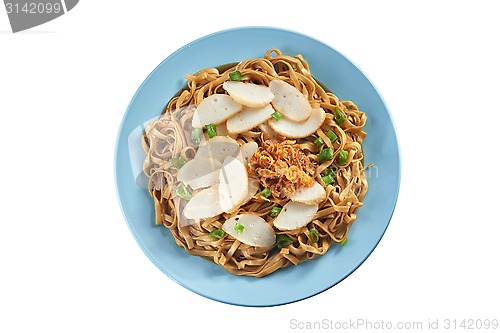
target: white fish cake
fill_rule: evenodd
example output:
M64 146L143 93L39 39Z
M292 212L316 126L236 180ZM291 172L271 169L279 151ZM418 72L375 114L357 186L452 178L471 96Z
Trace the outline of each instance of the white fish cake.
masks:
M296 190L296 192L289 198L293 201L300 202L311 205L318 204L323 201L326 197L326 192L323 186L316 181L312 187L302 187Z
M248 213L250 214L241 214L229 219L223 224L222 229L227 233L243 243L251 246L262 247L270 247L274 245L276 241L276 236L273 228L261 217L255 214ZM237 223L239 224L237 228Z
M178 171L177 179L187 185L194 189L204 188L209 187L215 184L219 181L219 171L222 165L220 161L214 159L208 158L195 158L185 163Z
M257 85L252 83L248 83L233 81L227 81L223 83L223 87L234 100L246 106L251 107L262 107L269 103L273 100L274 96L269 87L261 85Z
M289 230L293 230L304 226L311 222L315 215L318 209L318 205L310 205L299 202L291 201L284 205L281 211L274 221L274 226L279 229L284 231Z
M274 139L280 139L282 136L274 131L268 124L267 122L265 123L263 123L258 126L260 130L266 134L269 138Z
M206 141L206 143L199 146L197 153L196 151L195 159L200 158L211 158L217 160L222 163L227 156L236 156L239 151L239 145L236 140L226 136L216 136Z
M241 206L245 204L251 200L254 195L256 195L260 187L260 184L258 180L249 178L248 191L247 195L246 196L241 205Z
M224 122L229 118L240 111L243 106L228 95L224 94L213 94L203 99L194 112L192 122L193 127L198 128L210 124L218 125Z
M244 144L240 147L240 152L244 160L245 161L246 161L253 156L258 149L258 145L255 141L251 141Z
M192 198L188 201L184 210L184 214L185 218L190 219L205 219L216 216L224 212L223 211L220 205L218 188L216 186L210 188L204 189L194 194Z
M307 98L295 87L281 80L272 80L268 86L275 96L271 103L276 111L280 112L284 117L297 122L301 122L305 121L310 117L312 110L311 106Z
M231 133L241 133L250 130L255 127L265 122L270 119L272 114L274 110L270 104L265 105L265 106L258 108L245 107L239 112L227 120L227 130Z
M285 118L278 120L272 118L268 120L268 125L277 133L286 137L291 138L303 138L308 136L316 132L321 126L326 118L326 113L321 107L313 109L310 117L306 121L302 122L296 122L292 120Z
M221 208L225 212L230 213L235 211L244 201L247 196L248 190L248 174L245 165L237 157L228 156L225 159L220 170L219 177L219 192Z

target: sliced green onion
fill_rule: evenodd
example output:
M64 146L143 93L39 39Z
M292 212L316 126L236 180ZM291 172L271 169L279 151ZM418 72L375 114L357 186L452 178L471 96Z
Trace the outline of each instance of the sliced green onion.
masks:
M336 177L336 173L332 168L328 168L326 169L325 170L324 175L325 176L321 177L323 182L327 185L331 184L331 183L335 182Z
M222 239L225 235L225 231L221 229L215 229L209 233L208 236L214 238L218 239Z
M272 208L269 214L269 216L273 218L278 216L280 213L282 209L281 207L277 206L276 206Z
M326 169L325 170L325 175L328 175L335 179L336 177L336 173L334 169L332 168L328 168Z
M319 137L314 141L314 145L315 144L318 146L320 146L324 144L324 142L322 138L320 137Z
M341 243L341 246L343 246L347 244L348 242L348 238L347 237L343 239Z
M309 230L309 234L310 238L313 243L317 243L318 242L320 237L319 234L318 230L314 228L313 228Z
M189 191L186 186L181 185L174 190L175 194L184 199L189 201L192 197L191 193Z
M293 243L291 239L286 235L280 234L281 235L277 235L277 247L281 249L282 248L287 247L287 246L292 244Z
M283 116L280 112L276 111L272 113L271 116L277 121L278 121L283 118Z
M347 159L349 154L348 151L341 149L339 153L338 160L338 164L341 165L345 165L347 163Z
M333 148L329 147L322 149L319 153L319 162L322 162L327 160L331 160L333 157Z
M236 70L236 71L230 73L229 76L230 80L233 81L240 81L242 80L242 76L240 71Z
M328 185L336 181L335 180L331 175L326 175L320 178L322 179L322 180L325 185Z
M191 133L191 142L195 144L200 144L200 140L202 133L203 135L203 130L200 128L193 128L193 129Z
M336 107L334 110L334 118L337 124L340 125L345 121L346 117L346 116L340 109Z
M169 161L172 165L174 167L178 169L180 169L186 162L182 156L181 156L177 158L170 158Z
M207 130L209 138L213 138L213 137L217 136L217 132L216 125L212 124L208 124L204 126Z
M260 195L266 198L269 198L272 194L271 190L267 188L266 188L260 192Z
M241 224L237 222L238 223L235 223L234 229L237 233L242 234L244 230L244 226Z
M328 137L332 143L336 141L338 138L338 137L330 128L326 134L327 138Z

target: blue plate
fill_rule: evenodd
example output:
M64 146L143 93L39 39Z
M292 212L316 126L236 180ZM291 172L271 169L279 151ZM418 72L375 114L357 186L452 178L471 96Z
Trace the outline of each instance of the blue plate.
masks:
M245 27L218 32L199 39L181 48L165 59L144 81L132 99L122 121L117 138L115 154L115 182L120 205L130 230L143 251L158 268L181 285L202 296L225 303L247 306L273 306L301 300L317 294L339 283L363 263L381 239L390 221L397 199L400 181L400 161L398 144L394 126L387 108L382 98L368 78L348 59L333 48L315 39L293 31L264 27ZM334 92L339 98L353 100L367 115L368 121L365 127L368 135L363 145L365 156L365 164L374 163L375 167L368 170L369 191L364 200L364 206L358 210L358 217L350 231L348 244L344 247L334 246L323 256L296 266L283 269L262 278L234 276L212 262L187 254L184 249L176 245L168 229L162 226L155 226L153 202L146 189L144 176L141 172L144 155L140 143L140 139L144 125L159 115L171 97L186 84L185 75L201 69L263 56L266 50L278 47L284 54L295 55L301 53L310 65L312 75Z

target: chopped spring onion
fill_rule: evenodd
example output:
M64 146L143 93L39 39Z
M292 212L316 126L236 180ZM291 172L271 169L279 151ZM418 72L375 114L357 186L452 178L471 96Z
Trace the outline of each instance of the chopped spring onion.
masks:
M230 80L233 81L240 81L242 80L242 76L240 71L236 70L236 71L230 73L229 76Z
M319 240L319 233L317 229L313 228L309 230L309 234L310 238L313 243L317 243Z
M330 128L326 134L327 138L328 137L332 143L336 141L338 138L338 137Z
M281 207L277 206L276 206L272 208L269 214L270 217L274 218L278 216L282 209Z
M348 238L347 237L343 239L341 243L341 246L343 246L347 244L348 242Z
M319 162L322 162L327 160L331 160L333 157L333 148L329 147L322 149L319 153Z
M215 125L213 124L208 124L204 126L207 130L209 138L213 138L213 137L217 136L217 130Z
M242 234L244 230L244 226L241 224L237 222L238 223L235 223L234 229L237 233Z
M177 158L170 158L169 161L172 165L174 167L178 169L180 169L186 162L182 156L181 156Z
M322 179L322 180L325 185L328 185L336 181L335 180L331 175L326 175L320 178Z
M334 118L337 124L340 125L345 121L346 117L346 116L340 109L336 107L334 110Z
M281 249L282 248L287 247L287 246L292 244L293 243L291 239L286 235L280 234L281 235L277 235L277 247Z
M336 172L332 168L329 168L325 169L324 177L321 177L322 181L327 185L331 184L331 183L335 182L336 176Z
M209 236L210 237L218 239L222 239L225 235L225 231L221 229L215 229L208 234Z
M192 197L191 193L189 191L186 186L181 185L174 190L175 194L184 199L189 201Z
M204 131L200 128L193 128L192 132L191 133L191 142L195 144L200 144L200 139L203 132Z
M260 192L260 195L266 198L269 198L272 194L271 190L267 188L266 188Z
M324 144L324 142L322 138L320 137L319 137L314 141L314 145L315 144L318 146L320 146Z
M278 121L283 118L283 116L280 112L276 111L272 113L271 116L277 121Z
M341 149L339 153L338 160L338 164L341 165L345 165L347 163L347 159L349 154L348 151Z
M335 179L336 177L336 173L334 169L332 168L329 168L325 169L325 175L328 175L333 176L331 177Z

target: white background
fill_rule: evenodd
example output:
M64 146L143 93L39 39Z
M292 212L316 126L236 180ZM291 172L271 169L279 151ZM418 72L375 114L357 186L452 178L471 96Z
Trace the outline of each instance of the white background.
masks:
M420 321L452 319L500 318L499 266L498 165L500 51L497 44L500 25L495 1L315 1L298 2L259 0L244 2L222 0L201 2L133 1L82 1L69 14L23 33L11 34L6 12L0 7L0 145L2 153L0 195L0 332L175 332L174 328L196 332L277 332L298 331L289 325L292 319L302 322L327 320ZM148 74L169 54L195 39L218 30L247 25L275 26L303 32L332 46L355 62L377 86L391 110L399 135L402 155L402 181L398 204L386 234L372 255L350 277L331 289L307 300L271 308L248 308L222 304L194 294L169 279L150 262L133 239L121 213L115 192L113 169L114 146L120 121L133 94Z

